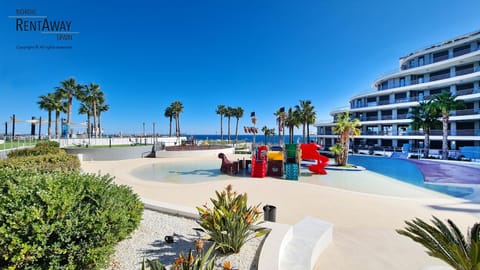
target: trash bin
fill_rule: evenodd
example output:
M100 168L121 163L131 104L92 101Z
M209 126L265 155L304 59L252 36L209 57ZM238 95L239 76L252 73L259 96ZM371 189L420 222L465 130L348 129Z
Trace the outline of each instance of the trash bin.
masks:
M272 205L266 205L263 207L264 215L264 221L276 222L276 207Z

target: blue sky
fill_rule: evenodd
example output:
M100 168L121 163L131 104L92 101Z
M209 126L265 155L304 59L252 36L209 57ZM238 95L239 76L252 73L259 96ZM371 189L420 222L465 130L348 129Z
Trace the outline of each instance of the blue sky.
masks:
M28 0L0 1L0 31L2 35L0 46L0 121L3 125L15 112L17 119L29 119L33 116L46 118L47 113L37 108L38 96L52 92L62 80L74 77L81 83L97 82L105 93L110 110L101 116L105 133L141 133L145 122L149 129L154 121L158 131L163 134L168 133L168 119L163 116L165 108L177 100L183 102L184 110L181 116L181 131L188 134L219 134L219 117L214 113L218 104L244 108L245 114L238 126L250 125L250 112L255 111L258 119L257 126L275 127L274 112L281 107L294 107L301 100L311 100L316 110L318 120L330 120L329 113L333 108L347 106L351 96L368 89L377 77L398 67L398 59L412 51L467 33L480 29L479 19L480 1L468 0L454 2L445 0L363 1L324 1L174 0L99 1L83 0ZM16 23L17 9L33 9L36 16L46 16L50 20L70 21L73 40L63 41L56 40L56 35L16 31ZM19 47L28 45L52 46L71 46L71 49L23 49ZM73 122L85 122L85 116L77 114L77 101L74 105ZM16 129L28 133L29 125L19 122Z

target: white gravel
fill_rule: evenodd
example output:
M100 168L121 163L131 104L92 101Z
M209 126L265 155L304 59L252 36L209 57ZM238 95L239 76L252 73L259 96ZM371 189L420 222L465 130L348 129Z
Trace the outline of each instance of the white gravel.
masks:
M145 209L143 213L143 217L139 228L128 238L119 243L109 269L111 270L136 269L141 269L141 264L144 259L159 259L164 264L171 265L182 251L186 256L190 250L195 250L195 245L194 241L204 236L204 233L192 229L201 227L195 220L187 218L170 215L154 211ZM217 254L216 265L216 269L222 269L223 261L229 260L234 269L245 270L251 269L254 270L258 268L258 259L259 253L264 237L251 239L243 246L238 254L225 255ZM174 235L175 242L170 244L164 241L165 235ZM209 248L208 242L205 242L205 251Z

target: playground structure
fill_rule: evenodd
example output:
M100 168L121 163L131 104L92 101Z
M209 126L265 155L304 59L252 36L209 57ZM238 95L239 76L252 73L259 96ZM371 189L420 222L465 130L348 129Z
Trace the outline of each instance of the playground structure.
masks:
M284 177L288 180L298 180L302 161L306 161L305 166L307 166L308 170L314 174L327 174L325 168L328 164L329 158L318 153L318 145L313 143L308 144L286 144L284 148L280 146L273 146L269 148L266 145L258 146L253 152L251 163L250 177L261 178L266 176L279 177ZM221 153L217 156L222 159L221 172L231 174L239 174L240 162L233 162L229 161L225 154Z

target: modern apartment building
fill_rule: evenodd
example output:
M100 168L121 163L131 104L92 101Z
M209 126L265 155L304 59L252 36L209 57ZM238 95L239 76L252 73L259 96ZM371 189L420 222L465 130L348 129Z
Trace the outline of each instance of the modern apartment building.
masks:
M348 111L356 118L360 119L362 134L354 139L354 146L376 146L384 148L397 148L407 144L416 148L422 148L424 136L422 131L411 130L409 115L411 108L419 105L419 101L430 98L446 90L452 93L465 102L466 108L451 112L448 137L450 149L455 150L463 146L480 146L480 30L448 40L408 54L400 59L400 68L393 73L382 76L373 82L373 90L350 97L349 102L350 106L332 111L331 116ZM336 143L337 136L332 132L333 122L316 123L318 142L327 148ZM441 128L431 132L431 149L441 149L442 132Z

